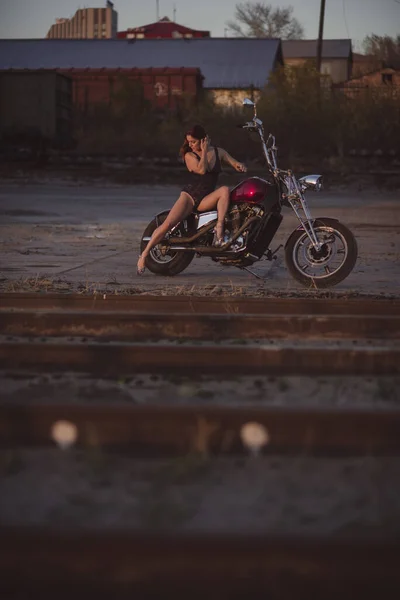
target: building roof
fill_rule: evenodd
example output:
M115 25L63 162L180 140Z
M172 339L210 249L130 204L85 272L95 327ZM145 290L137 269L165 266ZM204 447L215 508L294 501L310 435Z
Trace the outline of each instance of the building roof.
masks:
M316 58L317 54L317 46L318 40L284 40L282 43L282 49L284 60L298 58L302 58L307 59L312 58ZM343 58L349 58L352 54L352 50L351 39L325 39L322 43L322 58L328 59Z
M353 53L353 61L361 62L365 62L369 63L377 59L376 58L374 55L366 55L359 53Z
M130 68L161 68L198 67L204 77L203 87L213 89L243 89L253 86L259 90L267 83L270 73L282 59L281 41L277 39L245 38L191 38L189 39L134 39L130 40L110 39L98 40L50 39L17 40L13 39L0 40L0 70L9 69L39 69Z
M176 32L181 35L198 33L205 37L209 37L211 32L204 30L197 30L189 28L172 21L167 17L163 17L162 19L153 23L133 28L130 28L123 32L119 32L120 34L131 33L142 33L146 36L153 37L173 37L173 33Z

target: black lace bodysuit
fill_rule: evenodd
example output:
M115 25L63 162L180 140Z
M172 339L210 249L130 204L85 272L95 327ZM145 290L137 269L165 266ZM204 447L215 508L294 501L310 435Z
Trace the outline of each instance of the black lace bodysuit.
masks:
M186 192L191 196L194 201L194 208L197 208L203 198L215 190L220 172L221 172L221 164L217 148L214 147L216 158L215 163L212 169L204 174L200 174L192 172L190 174L190 181L182 189L182 191ZM195 153L199 161L200 157Z

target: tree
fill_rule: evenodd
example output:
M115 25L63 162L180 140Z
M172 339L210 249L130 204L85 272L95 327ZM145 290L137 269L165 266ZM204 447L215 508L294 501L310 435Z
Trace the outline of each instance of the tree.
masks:
M383 62L386 67L399 68L400 66L400 34L395 38L388 36L380 36L373 34L365 37L363 43L363 47L366 54L374 56L378 60Z
M249 2L236 4L235 15L236 21L230 21L226 23L228 27L237 37L277 38L288 39L300 39L304 37L304 30L296 18L292 17L293 7L279 8L274 9L271 5L260 2L253 3Z

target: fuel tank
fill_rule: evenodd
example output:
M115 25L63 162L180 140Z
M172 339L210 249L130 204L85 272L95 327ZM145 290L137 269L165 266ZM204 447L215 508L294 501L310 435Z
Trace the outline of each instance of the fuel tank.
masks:
M255 176L256 177L251 177L241 182L230 191L230 203L236 203L259 204L263 203L268 193L273 186L265 180Z

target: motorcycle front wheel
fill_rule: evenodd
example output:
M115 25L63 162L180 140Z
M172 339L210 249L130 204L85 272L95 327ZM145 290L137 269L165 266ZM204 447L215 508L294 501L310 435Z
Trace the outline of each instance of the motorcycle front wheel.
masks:
M314 230L318 240L323 245L317 252L304 229L295 230L290 236L285 247L285 261L288 269L292 276L303 285L308 287L325 288L335 286L349 275L354 268L358 255L357 242L352 232L345 226L337 220L328 218L316 218L313 223Z
M165 254L162 249L162 245L158 244L151 249L149 254L146 259L145 266L154 274L165 276L173 276L183 271L192 261L194 257L194 252L187 252L187 253L168 251ZM159 217L158 224L154 218L146 228L143 234L140 247L141 254L148 243L143 238L150 238L156 228L166 217ZM179 226L174 232L174 236L180 236L184 235L183 226Z

